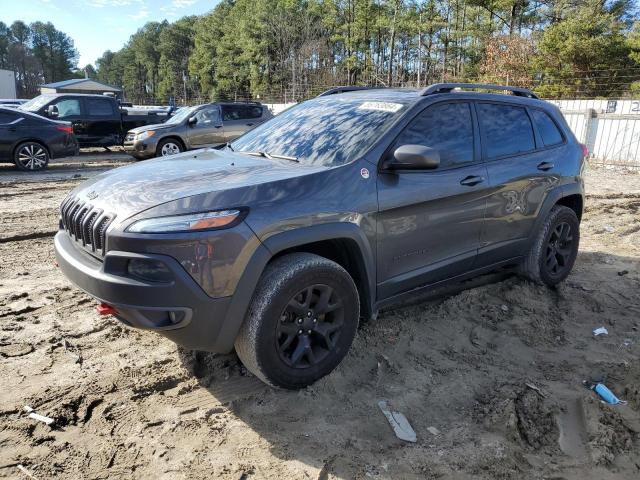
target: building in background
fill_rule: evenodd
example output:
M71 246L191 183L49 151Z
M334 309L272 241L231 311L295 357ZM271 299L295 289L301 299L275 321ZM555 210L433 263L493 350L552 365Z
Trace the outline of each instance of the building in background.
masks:
M0 70L0 98L5 99L17 99L16 86L15 73L10 70Z
M104 84L88 78L80 78L78 79L73 79L46 84L40 86L41 94L56 93L69 93L100 94L111 94L117 97L121 96L122 90L119 88Z

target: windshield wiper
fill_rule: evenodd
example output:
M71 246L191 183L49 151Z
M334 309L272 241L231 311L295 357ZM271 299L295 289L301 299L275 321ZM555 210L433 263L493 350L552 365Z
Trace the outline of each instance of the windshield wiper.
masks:
M248 155L257 156L269 159L281 159L299 163L299 161L297 157L288 156L276 154L272 154L267 152L261 151L238 151L238 153L243 153Z

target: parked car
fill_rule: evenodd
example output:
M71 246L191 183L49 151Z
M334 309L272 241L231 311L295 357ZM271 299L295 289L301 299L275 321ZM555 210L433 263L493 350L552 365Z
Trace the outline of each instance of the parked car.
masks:
M16 108L23 104L27 102L29 100L23 99L0 99L0 106L3 107L7 107Z
M133 129L128 132L124 144L125 151L138 159L172 155L191 149L222 145L237 138L244 133L272 117L268 108L258 103L212 103L192 107L180 108L167 122L157 125L149 125Z
M85 94L43 94L20 106L20 110L37 114L47 118L68 121L72 123L75 134L81 147L106 147L118 145L122 145L125 133L131 128L152 123L160 123L168 118L169 112L161 114L155 111L134 115L130 114L119 106L118 100L112 96Z
M5 161L13 162L18 169L32 171L45 169L50 159L74 155L78 152L78 144L73 132L70 122L49 120L36 115L21 111L14 108L0 107L0 161Z
M360 317L374 320L379 310L432 288L498 269L513 268L534 282L554 286L570 275L578 250L584 197L582 173L586 147L578 143L558 109L524 89L493 85L437 84L422 90L370 90L329 92L291 108L234 141L224 149L182 154L179 163L169 158L123 167L79 185L61 205L61 229L54 239L59 266L71 280L101 302L100 310L131 326L155 331L190 349L227 352L234 347L245 366L266 383L287 388L305 387L332 371L345 356L355 335ZM463 87L511 91L513 95L456 90Z

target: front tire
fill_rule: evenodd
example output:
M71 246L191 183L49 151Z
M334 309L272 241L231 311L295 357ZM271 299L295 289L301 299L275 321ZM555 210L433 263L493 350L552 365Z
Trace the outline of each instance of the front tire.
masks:
M185 150L181 142L172 138L168 138L160 141L157 146L156 151L156 157L162 157L174 155L181 153Z
M19 144L14 151L14 163L19 170L26 171L37 171L45 169L47 166L50 158L47 148L43 145L37 142L30 141Z
M536 237L529 253L521 265L521 272L524 276L537 283L554 286L566 279L573 267L577 256L580 238L579 221L574 211L566 206L555 205L549 213Z
M357 289L350 275L338 264L320 256L306 253L292 253L276 259L265 269L254 295L246 317L235 343L236 351L244 366L267 384L290 389L304 388L328 374L340 363L350 348L357 329L359 317L359 299Z

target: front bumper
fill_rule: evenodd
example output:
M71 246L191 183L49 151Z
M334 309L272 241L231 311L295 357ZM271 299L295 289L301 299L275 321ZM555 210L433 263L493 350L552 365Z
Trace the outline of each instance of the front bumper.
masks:
M145 159L154 157L156 153L156 149L157 143L154 138L150 138L144 141L136 140L130 141L126 139L123 145L125 152L134 157L140 159Z
M156 331L188 349L226 353L233 344L233 338L228 338L223 327L227 318L232 297L210 298L176 260L169 256L115 251L108 252L102 262L77 247L65 231L60 231L55 237L54 241L56 258L63 273L80 288L101 302L111 305L118 311L116 318L129 326ZM171 271L173 278L172 282L158 283L142 281L127 275L127 262L133 258L161 260Z

